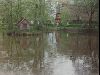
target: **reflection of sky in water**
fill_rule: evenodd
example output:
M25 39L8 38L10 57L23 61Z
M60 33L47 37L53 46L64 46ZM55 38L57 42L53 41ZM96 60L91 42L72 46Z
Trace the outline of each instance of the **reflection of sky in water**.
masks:
M48 50L46 53L45 51L45 64L47 64L46 67L47 65L46 70L47 71L51 70L49 71L51 71L50 75L67 75L65 74L70 75L74 75L75 73L75 72L72 62L69 58L64 58L66 57L59 55L56 51L57 49L56 42L57 44L56 39L55 33L49 33L48 36L48 45L50 46L49 51L50 49L49 53L50 51L51 53L52 54L48 53ZM48 73L47 73L48 75L50 74ZM52 51L53 49L53 53Z
M51 33L49 33L47 37L47 40L48 44L47 49L48 51L54 54L55 52L56 54L57 48L56 43L57 45L56 39L55 32Z
M49 49L50 51L49 52L53 53L52 55L47 52L45 52L45 56L46 58L45 58L45 61L47 63L48 67L46 68L47 71L49 71L49 70L52 72L52 74L50 73L50 75L66 75L67 74L67 75L75 75L75 68L73 67L72 61L68 57L66 59L65 56L62 56L56 53L57 47L56 47L56 37L55 37L55 33L50 33L48 34L48 44L50 47ZM56 55L56 57L54 57ZM48 67L50 67L48 68ZM50 69L48 70L48 69ZM49 74L47 73L49 75ZM53 51L53 52L52 51ZM49 64L48 64L49 63Z
M56 43L56 39L55 32L53 33L49 33L48 36L48 44L52 45L53 47Z
M73 67L73 64L72 61L69 59L69 57L67 58L65 56L57 56L57 57L52 59L52 58L47 58L47 60L49 60L49 61L46 61L47 63L44 63L47 64L47 68L46 68L46 71L51 71L52 72L52 74L50 74L50 75L66 75L67 74L67 75L77 75L75 74L75 68ZM49 68L48 67L49 67ZM49 75L49 74L48 75Z
M57 43L55 35L55 33L49 33L48 36L48 45L50 45L50 48L48 48L50 51L45 52L45 64L47 64L46 71L50 71L52 73L47 73L47 75L96 75L97 73L92 74L90 68L91 70L91 64L90 63L86 63L85 57L86 58L85 56L77 57L75 59L75 57L71 59L70 55L71 57L72 54L71 53L68 55L62 55L57 52L57 45L56 47ZM91 58L89 61L91 62ZM68 33L67 36L68 38ZM51 51L51 55L50 53ZM70 53L70 50L69 51Z
M74 75L75 73L74 66L73 68L72 61L68 59L67 60L61 57L55 60L54 71L53 70L54 74L52 75L67 75L65 74L70 75Z

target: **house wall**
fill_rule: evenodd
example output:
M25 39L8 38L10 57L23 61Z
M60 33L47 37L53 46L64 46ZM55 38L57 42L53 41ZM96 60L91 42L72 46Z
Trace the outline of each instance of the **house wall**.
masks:
M20 30L25 30L30 29L30 27L29 23L25 20L21 22L20 21L19 26Z

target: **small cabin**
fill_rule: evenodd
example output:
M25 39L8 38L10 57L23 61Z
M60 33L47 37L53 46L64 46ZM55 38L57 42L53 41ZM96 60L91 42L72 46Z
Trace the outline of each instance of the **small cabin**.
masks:
M18 28L21 30L26 30L30 29L30 22L24 18L20 20L17 24Z

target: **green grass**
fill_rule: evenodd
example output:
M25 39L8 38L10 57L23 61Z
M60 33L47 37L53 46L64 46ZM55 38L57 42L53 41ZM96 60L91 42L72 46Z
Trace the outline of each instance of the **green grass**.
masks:
M78 27L81 27L83 25L77 24L72 24L74 25L69 25L65 27L76 27L74 28Z
M63 28L81 28L82 26L82 24L70 24L68 25L60 25L57 27L62 29Z

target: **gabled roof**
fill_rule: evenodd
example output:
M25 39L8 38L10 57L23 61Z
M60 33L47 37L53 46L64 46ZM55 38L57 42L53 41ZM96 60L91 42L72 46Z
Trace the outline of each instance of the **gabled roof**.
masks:
M25 21L29 24L31 23L27 20L28 19L23 18L16 24L19 25L24 21Z

